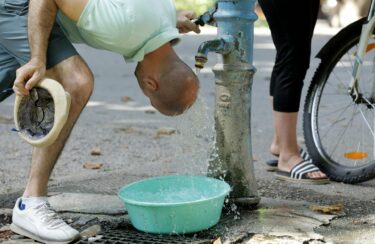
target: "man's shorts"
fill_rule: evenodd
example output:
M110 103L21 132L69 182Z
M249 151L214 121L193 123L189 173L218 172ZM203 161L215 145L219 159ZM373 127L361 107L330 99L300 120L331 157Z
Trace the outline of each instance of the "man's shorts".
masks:
M12 88L16 75L16 70L21 66L28 62L30 58L30 51L28 43L27 21L29 0L0 0L0 102L12 94ZM57 64L66 59L77 54L76 50L63 33L60 27L55 23L50 36L47 54L47 69L52 67Z

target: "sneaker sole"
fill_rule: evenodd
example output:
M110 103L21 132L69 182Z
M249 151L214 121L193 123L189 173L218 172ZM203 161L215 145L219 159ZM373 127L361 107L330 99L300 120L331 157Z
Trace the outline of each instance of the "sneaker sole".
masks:
M43 243L50 244L67 244L72 242L78 239L80 237L78 236L74 239L67 241L56 241L44 240L37 236L12 223L10 227L11 231L12 231L18 234L32 239Z

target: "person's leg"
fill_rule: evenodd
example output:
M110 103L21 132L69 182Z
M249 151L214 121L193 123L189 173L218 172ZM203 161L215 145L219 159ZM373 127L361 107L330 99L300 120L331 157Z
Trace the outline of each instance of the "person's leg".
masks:
M298 112L292 113L288 113L273 111L274 122L275 128L275 133L278 141L279 151L279 162L278 169L284 171L289 172L293 166L302 160L299 154L299 149L297 141L297 133L296 135L297 127Z
M271 154L277 157L278 157L280 153L279 142L279 138L276 132L276 123L274 115L274 110L272 115L273 117L273 123L274 131L272 140L271 144L270 149ZM270 97L271 104L273 104L273 96Z
M274 2L274 0L260 0L258 1L264 13L271 30L271 35L273 42L276 47L276 50L280 49L280 48L284 43L288 42L287 36L283 34L282 28L283 28L279 20L283 16L279 16L278 7ZM275 64L272 70L270 81L269 89L270 101L273 105L273 98L278 77L280 72L282 72L283 66L277 61L281 58L279 52L276 52L275 60ZM270 149L271 154L278 157L280 152L279 147L279 141L278 137L276 133L276 125L274 119L274 130L273 137Z
M32 160L32 166L27 186L23 195L24 197L35 196L46 196L48 179L55 163L76 120L90 97L93 87L93 75L84 61L77 54L74 48L66 38L57 24L54 25L50 38L47 55L48 76L55 79L60 82L67 91L71 94L72 102L70 112L67 123L57 141L52 145L46 148L38 148L34 149ZM22 0L15 2L7 0L0 6L0 43L7 55L12 57L11 62L17 61L19 65L25 64L30 59L30 52L28 46L27 23L27 12L28 0ZM15 77L15 72L17 68L12 65L13 69L1 73L8 76L2 79L1 83L11 85L13 81L10 77Z
M299 5L299 14L292 16L301 21L297 22L288 18L284 18L284 25L282 29L284 32L290 34L287 44L279 44L281 56L279 60L280 65L285 68L279 73L278 82L275 88L276 92L274 98L274 112L273 112L275 123L276 140L279 146L279 162L278 167L280 171L290 172L292 168L303 160L299 152L299 148L297 140L297 125L299 106L301 98L302 87L306 72L309 66L312 35L316 21L319 3L315 0L310 0ZM326 175L319 171L307 173L309 178L321 178ZM290 13L286 12L287 16Z
M42 242L67 243L79 238L79 233L64 222L50 207L47 200L47 190L49 177L76 121L87 102L92 92L93 86L93 78L91 72L80 56L76 55L58 63L58 64L47 70L47 76L61 82L65 90L70 93L71 99L71 104L68 118L66 123L55 142L50 146L42 148L34 148L30 173L26 188L23 194L22 198L17 199L13 212L11 230L17 233Z
M80 56L76 55L63 61L47 71L47 76L61 82L65 90L70 93L72 100L68 119L64 127L56 141L50 146L42 148L34 148L33 153L31 170L29 176L26 188L22 197L39 196L47 196L47 187L49 178L55 164L78 117L85 106L93 90L93 76L87 65L85 63Z
M273 112L275 132L271 146L271 153L275 155L279 155L278 167L280 171L290 172L292 168L303 160L299 152L299 147L297 141L297 122L299 106L304 77L309 65L312 33L314 28L318 6L318 1L313 0L308 2L290 1L288 4L282 1L266 0L260 1L263 8L271 29L273 40L277 50L277 54L271 82L270 92L274 110ZM306 173L309 178L321 178L325 176L321 171ZM298 5L298 3L303 4L296 15L291 11L290 4Z
M303 160L299 152L299 147L297 141L297 135L296 133L297 129L297 125L298 113L287 113L274 111L273 113L275 122L276 137L278 138L279 152L280 152L278 162L278 170L286 172L290 172L292 168ZM306 174L310 178L323 178L327 176L320 171L315 171Z
M34 149L30 174L27 185L22 198L17 199L13 212L11 229L15 232L29 237L42 242L64 242L71 241L78 237L78 232L70 227L53 212L46 201L48 180L53 169L77 118L87 102L92 92L93 86L93 77L91 72L85 63L77 54L74 48L56 24L52 31L49 41L47 56L47 76L57 80L62 83L63 87L70 93L72 101L67 123L63 129L55 143L48 147ZM28 47L27 28L27 12L28 0L19 1L0 0L0 44L3 48L2 50L9 56L12 62L16 61L19 65L13 65L11 69L0 69L0 85L5 84L5 87L12 86L17 68L21 65L25 64L30 59L30 52ZM0 59L7 56L1 55Z

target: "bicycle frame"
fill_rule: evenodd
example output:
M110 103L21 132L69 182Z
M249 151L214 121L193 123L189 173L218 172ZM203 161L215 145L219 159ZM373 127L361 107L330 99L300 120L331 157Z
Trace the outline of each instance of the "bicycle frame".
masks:
M348 90L349 94L354 98L354 102L359 102L362 98L358 89L358 81L360 78L364 57L367 50L369 40L372 35L375 24L375 1L372 0L371 3L366 23L363 25L359 42L359 46L355 58L351 81ZM375 99L375 76L374 78L373 85L370 98Z

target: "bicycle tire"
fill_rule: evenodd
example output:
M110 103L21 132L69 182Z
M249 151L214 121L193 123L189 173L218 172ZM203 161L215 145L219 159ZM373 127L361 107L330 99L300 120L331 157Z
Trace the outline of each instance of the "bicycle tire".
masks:
M355 49L360 37L362 25L367 20L363 18L351 24L343 29L330 40L321 50L317 56L321 61L313 77L308 90L304 106L303 121L303 128L306 146L309 153L314 163L323 172L333 181L348 183L359 183L375 178L375 162L374 158L370 159L364 156L375 155L374 149L365 149L371 151L370 155L367 151L360 152L362 156L352 160L353 151L357 145L357 151L368 145L366 136L360 135L365 128L357 128L359 131L349 131L349 127L359 127L366 123L367 114L374 113L375 109L367 107L370 105L356 104L348 92L349 83L351 79L351 69L344 79L347 83L340 88L340 84L335 86L334 82L343 76L344 73L334 74L334 72L339 71L350 64L346 59L351 60L346 55L349 50ZM339 106L343 105L342 101L349 105L340 112ZM363 116L363 122L357 122L360 118L355 118L356 114ZM357 136L359 140L366 140L367 144L357 143ZM345 122L350 116L350 111L352 116L347 123ZM339 102L335 111L335 102ZM340 140L343 138L349 136L347 140ZM341 131L335 138L335 133ZM333 118L331 125L327 126ZM331 142L336 144L331 146ZM339 90L341 92L333 93ZM329 110L332 106L332 112ZM347 97L345 101L345 93ZM352 152L348 152L352 148Z

